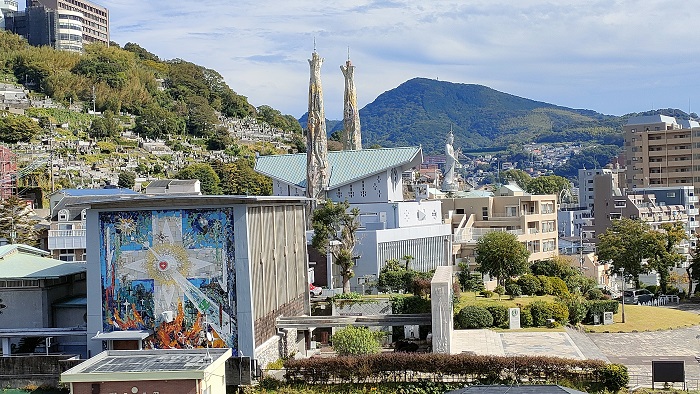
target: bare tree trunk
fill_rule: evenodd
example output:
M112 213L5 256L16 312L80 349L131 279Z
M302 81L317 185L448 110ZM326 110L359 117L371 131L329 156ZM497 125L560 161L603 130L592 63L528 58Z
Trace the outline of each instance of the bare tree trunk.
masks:
M688 297L691 297L693 293L693 280L691 274L690 268L688 266L686 269L686 272L688 276L688 282L689 280L688 287Z

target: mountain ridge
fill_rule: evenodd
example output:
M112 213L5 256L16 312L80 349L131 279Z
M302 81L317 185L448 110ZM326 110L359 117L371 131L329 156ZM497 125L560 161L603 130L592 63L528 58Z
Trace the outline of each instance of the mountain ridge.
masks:
M579 142L623 146L622 126L628 117L643 114L666 114L686 120L690 116L679 109L664 109L628 114L621 116L603 114L589 109L576 109L526 98L502 92L483 85L451 82L416 77L384 92L360 110L364 146L375 144L385 147L413 145L422 145L428 154L442 152L446 134L452 129L455 135L455 146L469 150L536 142ZM342 121L329 121L328 135L342 130ZM299 121L303 124L306 114Z

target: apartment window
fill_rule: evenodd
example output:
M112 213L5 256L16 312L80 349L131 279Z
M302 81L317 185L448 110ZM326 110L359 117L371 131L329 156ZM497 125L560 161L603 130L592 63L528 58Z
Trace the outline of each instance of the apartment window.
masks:
M506 207L505 208L505 213L507 217L513 217L517 216L517 206L508 206Z
M69 224L63 223L62 224L58 224L58 230L72 230L73 228L73 224Z
M488 220L488 207L482 207L482 220Z
M59 255L59 260L68 262L75 261L75 253L73 249L61 249Z
M84 221L86 220L86 209L83 209L81 212L81 220Z
M587 182L587 183L592 184L593 182L592 178L591 180L590 178Z

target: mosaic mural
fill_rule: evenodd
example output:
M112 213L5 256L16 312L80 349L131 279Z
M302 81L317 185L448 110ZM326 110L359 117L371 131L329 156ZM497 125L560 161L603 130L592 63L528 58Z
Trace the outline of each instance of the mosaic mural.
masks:
M100 252L103 298L103 328L105 332L120 330L153 330L154 334L144 341L147 348L229 347L235 350L236 341L233 213L231 209L197 209L193 210L174 210L107 212L99 215L101 245Z

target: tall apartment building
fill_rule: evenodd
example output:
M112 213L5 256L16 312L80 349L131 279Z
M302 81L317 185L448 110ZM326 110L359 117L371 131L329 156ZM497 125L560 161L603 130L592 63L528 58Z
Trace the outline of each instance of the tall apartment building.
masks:
M49 9L59 11L70 11L82 13L82 17L81 24L83 41L87 43L98 42L108 45L110 41L109 26L109 12L107 8L85 0L27 0L26 4L27 8L40 6ZM76 22L76 19L71 18L67 18L63 21L59 19L59 27L62 23L67 25L69 20Z
M627 160L627 189L654 186L694 186L696 196L700 190L700 125L697 121L678 120L672 117L660 115L632 117L623 128L625 137L625 144Z

